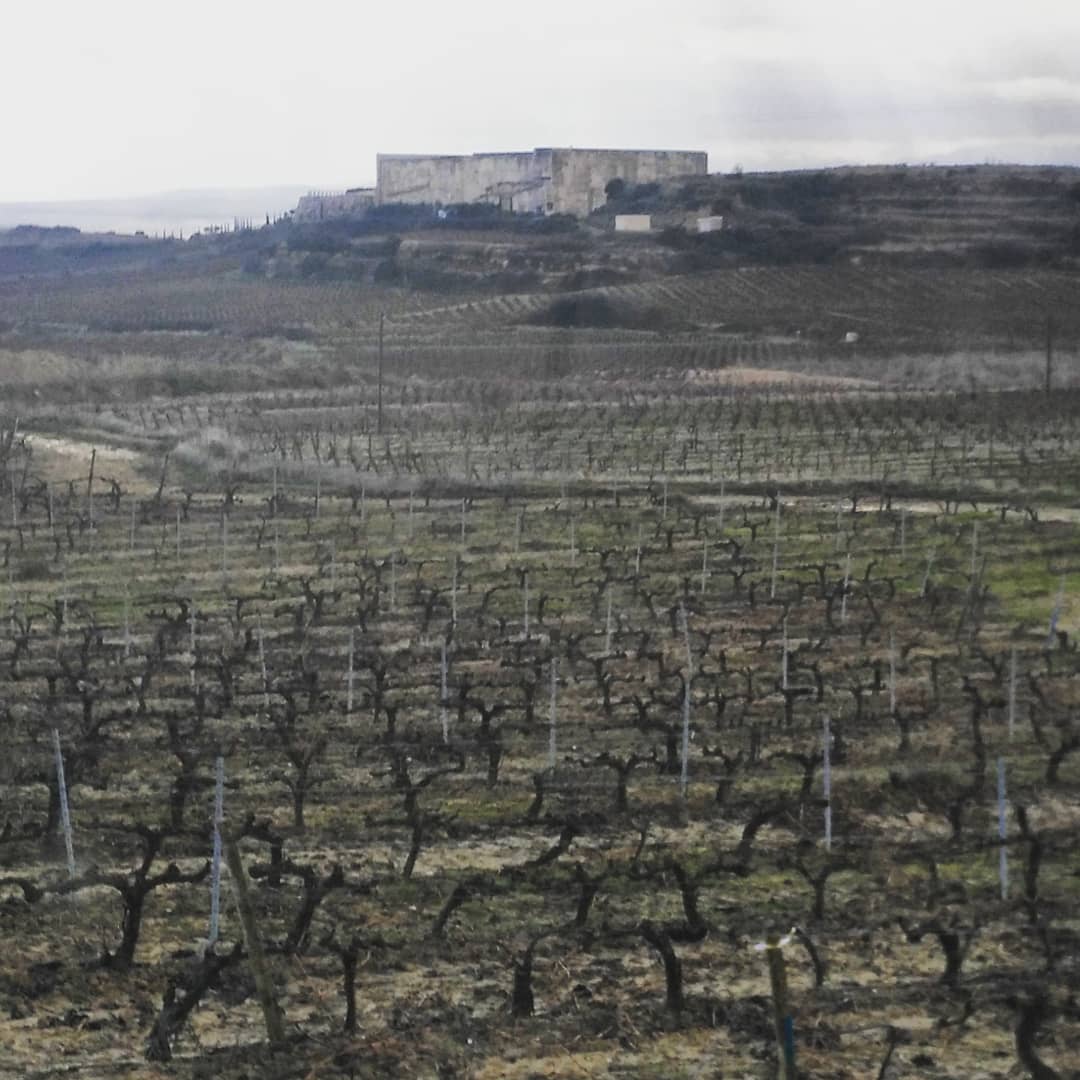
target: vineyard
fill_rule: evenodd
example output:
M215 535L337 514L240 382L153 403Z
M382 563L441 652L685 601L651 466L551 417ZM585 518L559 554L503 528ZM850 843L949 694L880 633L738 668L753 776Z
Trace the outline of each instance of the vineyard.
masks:
M466 377L559 380L571 375L632 378L676 377L745 367L832 380L861 379L895 388L1043 387L1047 347L1052 353L1055 386L1075 386L1080 358L1076 275L1063 271L754 266L564 292L426 294L406 287L378 288L353 283L309 284L249 278L227 268L126 273L0 281L0 391L13 403L113 401L247 392L254 384L269 390L344 388L371 379L382 342L388 378L395 384Z
M733 385L633 367L616 335L620 367L503 379L397 367L381 387L366 362L334 390L300 384L91 407L41 404L0 430L0 725L0 919L9 948L0 964L2 1076L540 1076L1073 1077L1080 1054L1080 725L1080 543L1080 398L1077 391L894 392L837 378ZM796 272L770 289L800 292L810 280ZM397 311L393 333L425 319Z

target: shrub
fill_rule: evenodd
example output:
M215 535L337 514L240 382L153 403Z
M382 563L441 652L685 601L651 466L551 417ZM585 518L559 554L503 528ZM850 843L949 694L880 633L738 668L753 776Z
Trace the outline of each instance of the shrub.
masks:
M373 281L380 285L399 285L403 279L403 271L396 258L389 258L380 262L374 270Z

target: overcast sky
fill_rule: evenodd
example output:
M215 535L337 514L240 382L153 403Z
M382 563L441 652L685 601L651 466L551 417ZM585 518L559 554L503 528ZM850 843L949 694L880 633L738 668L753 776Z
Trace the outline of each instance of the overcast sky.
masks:
M120 196L192 188L301 184L333 188L373 183L375 152L466 152L557 145L706 149L712 171L888 162L1005 161L1080 163L1080 2L1076 0L773 0L547 0L534 4L487 0L413 0L409 3L321 0L312 3L236 0L9 0L0 7L0 201Z

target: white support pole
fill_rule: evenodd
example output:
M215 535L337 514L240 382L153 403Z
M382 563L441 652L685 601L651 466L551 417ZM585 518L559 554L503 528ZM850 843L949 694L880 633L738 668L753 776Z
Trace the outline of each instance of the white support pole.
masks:
M530 614L529 610L530 602L529 582L528 573L526 572L523 578L523 634L525 639L528 639L530 628L529 622Z
M557 658L552 654L550 674L550 702L549 735L548 767L554 771L556 765L557 749L557 687L558 683L557 668Z
M441 645L440 680L440 710L443 744L449 744L448 694L448 666L446 642L444 638Z
M772 559L770 590L770 600L775 598L778 571L778 567L780 536L780 526L781 504L779 491L776 498L776 507L774 527L774 541Z
M125 582L124 595L124 654L125 658L130 657L131 649L130 616L130 593L128 585Z
M612 613L612 593L610 587L607 590L605 634L605 645L604 649L605 655L611 654L613 632Z
M787 623L787 618L785 617L782 624L782 651L781 674L782 689L786 691L789 687L788 686L789 650Z
M847 618L847 602L851 570L851 554L849 550L846 557L842 591L841 606L841 622L846 624Z
M1016 701L1017 669L1017 650L1015 646L1011 649L1010 660L1010 674L1008 704L1008 736L1010 741L1014 739L1015 731Z
M458 563L456 554L453 558L451 592L451 624L455 629L457 625L457 595L458 573Z
M211 896L208 944L212 947L218 939L219 933L222 842L221 829L224 819L223 801L224 797L224 757L219 755L215 761L215 791L213 821L213 838L211 872Z
M75 877L75 862L73 848L72 828L64 770L63 758L58 729L54 728L52 732L61 816L61 821L64 834L68 873L70 877Z
M355 629L350 627L349 634L348 657L346 681L346 714L351 715L353 707L355 672L354 652L355 648Z
M999 840L999 870L1000 894L1003 901L1008 899L1008 871L1006 842L1007 836L1006 769L1005 758L999 757L997 763L998 836Z
M931 570L936 557L936 549L932 549L928 556L927 563L923 577L920 592L920 597L925 597L929 582Z
M827 852L831 850L832 836L831 778L831 742L830 719L827 714L823 721L823 788L824 810L824 838L825 848Z
M190 673L190 682L193 689L196 684L197 641L196 618L194 600L192 597L189 619L191 662Z
M1065 598L1065 575L1061 574L1058 591L1050 621L1046 649L1052 649L1055 643L1055 637L1059 620L1063 610Z
M269 712L270 704L269 685L262 624L260 616L258 623L258 646L262 683L263 687L264 709Z
M680 616L686 652L686 674L684 682L682 738L680 772L680 791L683 799L687 799L688 789L691 695L691 686L693 674L693 663L687 616L684 604L680 603Z
M890 630L889 641L889 714L894 720L896 716L896 708L897 690L895 633Z

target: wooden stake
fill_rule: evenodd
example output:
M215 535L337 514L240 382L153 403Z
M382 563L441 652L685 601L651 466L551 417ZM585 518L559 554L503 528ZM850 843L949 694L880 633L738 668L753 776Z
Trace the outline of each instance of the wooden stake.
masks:
M783 944L787 941L774 934L767 937L765 948L768 963L774 1011L774 1027L779 1059L778 1080L796 1080L793 1018L789 1011L785 963L783 953Z
M249 888L248 878L242 862L237 840L231 833L223 831L222 839L234 894L243 929L245 944L256 987L256 991L263 1014L269 1042L273 1046L279 1045L285 1041L284 1019L282 1011L276 999L271 978L267 966Z

